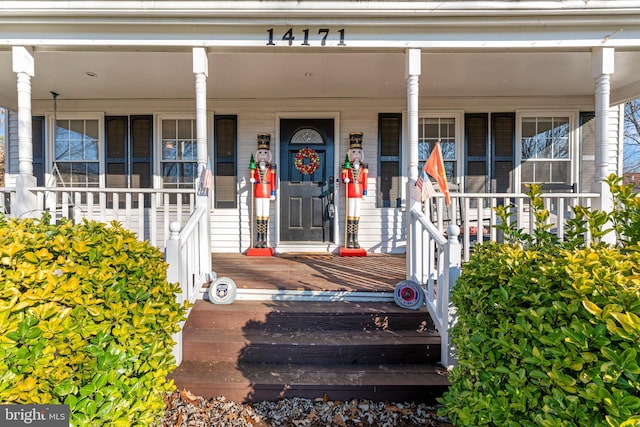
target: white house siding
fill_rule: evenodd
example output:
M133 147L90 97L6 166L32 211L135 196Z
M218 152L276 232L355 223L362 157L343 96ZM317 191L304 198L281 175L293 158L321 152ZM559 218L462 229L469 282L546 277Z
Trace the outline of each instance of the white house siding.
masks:
M624 138L622 125L624 121L623 111L621 112L620 108L614 107L609 110L609 119L608 140L611 142L620 141L620 146L616 144L607 143L608 151L608 160L609 164L608 173L613 173L622 176L622 170L620 166L621 162L620 155L621 157L621 146L623 143Z
M334 171L337 177L348 146L348 133L355 131L364 131L364 150L369 169L369 193L362 205L359 239L361 245L370 252L379 253L403 252L405 248L405 212L400 208L376 208L378 164L378 113L406 113L406 99L330 99L208 100L208 154L213 160L213 116L233 114L238 118L238 150L237 161L238 209L211 209L211 228L212 250L216 252L242 252L250 246L250 188L248 182L248 166L250 157L256 148L256 134L264 132L272 133L272 150L277 163L279 156L277 118L298 117L302 114L314 118L336 117L339 124L339 134L335 136ZM459 111L463 113L482 112L515 112L519 110L552 110L593 111L593 97L579 97L567 99L551 98L467 98L431 99L428 94L421 93L420 112ZM58 114L77 112L100 112L105 115L146 114L166 115L177 114L192 114L195 118L195 104L193 100L80 100L58 103ZM336 184L335 201L337 205L336 220L338 224L333 245L315 245L311 250L335 250L342 242L344 231L344 184ZM9 123L8 186L12 183L17 173L17 114L11 113ZM595 147L592 142L580 146L582 162L578 168L582 183L592 178L595 168ZM278 227L277 215L277 202L272 202L269 234L270 244L275 247ZM611 108L609 134L612 142L619 137L619 108ZM46 115L52 113L50 102L34 101L33 115ZM614 144L610 152L612 172L617 172L618 152ZM405 170L407 149L402 147L403 170ZM464 141L464 135L459 135L457 140Z
M404 221L402 212L396 208L376 208L376 190L378 139L378 113L387 112L400 113L405 110L406 100L350 100L328 99L324 100L292 100L226 101L210 103L216 114L236 114L238 118L238 161L239 209L214 209L211 216L212 240L212 250L218 252L237 252L246 250L250 244L250 188L248 184L248 167L251 154L256 151L256 134L266 132L272 134L272 151L277 163L279 156L279 147L275 137L277 133L277 117L288 118L300 117L329 118L336 116L339 123L339 134L335 136L334 175L339 176L342 162L347 151L349 132L362 131L364 135L365 160L369 165L368 195L362 203L359 239L362 246L373 252L404 252ZM336 243L328 248L336 249L344 232L344 184L336 184L336 219L339 225ZM278 222L276 218L277 201L271 203L271 219L269 223L269 234L271 245L275 245ZM299 250L327 250L328 244L309 247L298 246Z

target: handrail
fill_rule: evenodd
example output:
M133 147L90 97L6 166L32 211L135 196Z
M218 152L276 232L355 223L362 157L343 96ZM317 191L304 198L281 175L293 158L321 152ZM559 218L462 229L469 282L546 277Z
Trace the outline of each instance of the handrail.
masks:
M181 292L177 297L178 303L182 305L187 300L190 306L198 299L203 285L209 281L209 274L211 270L211 257L209 235L208 207L204 204L197 207L197 208L183 228L179 222L172 222L169 227L171 233L165 247L165 259L168 263L167 280L172 283L179 283ZM181 323L179 332L173 336L176 343L173 353L179 365L182 360L182 329L185 323Z
M410 253L410 278L423 286L428 311L441 337L441 364L449 369L456 364L455 352L451 345L449 332L456 320L455 309L449 301L449 295L455 284L460 273L461 255L461 250L458 238L460 231L459 227L455 225L449 225L446 237L427 219L420 206L416 205L410 209L410 225L413 238Z

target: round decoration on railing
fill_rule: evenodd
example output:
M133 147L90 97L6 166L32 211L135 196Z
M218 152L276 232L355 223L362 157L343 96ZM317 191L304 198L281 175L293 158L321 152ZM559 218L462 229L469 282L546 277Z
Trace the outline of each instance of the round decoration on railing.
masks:
M294 165L298 171L304 175L308 175L312 174L317 170L320 165L320 159L316 151L310 148L306 147L299 150L295 157Z
M399 307L416 310L424 304L424 294L420 286L417 282L410 280L405 280L396 284L394 292L394 300Z
M217 279L209 285L208 293L209 301L215 304L231 304L235 300L237 292L237 287L234 281L227 277L222 277Z

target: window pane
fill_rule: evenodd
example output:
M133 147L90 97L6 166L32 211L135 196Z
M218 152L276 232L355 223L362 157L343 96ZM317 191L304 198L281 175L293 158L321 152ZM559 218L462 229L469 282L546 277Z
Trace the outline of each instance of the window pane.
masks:
M197 160L197 143L194 141L183 141L182 144L182 159L185 160Z
M190 139L194 138L194 136L192 130L192 126L193 120L178 120L178 136L176 136L180 139Z
M183 163L183 171L182 182L185 183L193 183L196 176L197 166L197 164L193 163Z
M455 141L446 142L442 141L440 145L441 145L441 149L444 161L445 160L455 160L456 158L455 145Z
M83 158L85 160L98 160L98 143L97 139L90 138L85 140L85 150Z
M168 160L173 160L177 159L177 142L174 140L163 140L162 154L162 158Z
M540 183L545 183L552 182L551 177L551 162L536 162L535 171L535 182Z
M173 184L178 182L179 164L175 163L163 163L163 179L166 184Z
M177 138L176 129L176 124L175 120L162 120L162 135L163 139L175 139Z
M425 160L429 157L430 151L430 146L428 143L424 142L419 142L418 146L418 150L419 158L422 161L427 161Z
M551 167L551 175L550 182L563 183L569 183L569 162L563 161L558 161L556 162L552 162Z
M521 168L521 181L524 183L529 183L534 182L534 162L529 161L527 162L522 163Z

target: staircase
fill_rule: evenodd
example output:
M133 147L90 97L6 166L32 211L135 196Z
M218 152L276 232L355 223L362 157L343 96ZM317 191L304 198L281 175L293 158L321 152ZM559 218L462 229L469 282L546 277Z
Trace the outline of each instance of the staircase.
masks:
M376 401L411 401L432 404L449 386L445 370L437 364L440 357L440 340L425 308L416 311L399 308L393 303L260 301L237 301L229 305L215 305L199 299L192 310L183 330L183 363L171 375L178 387L207 398L222 396L238 402L270 400L292 397L316 398L325 396L332 400L369 399Z

